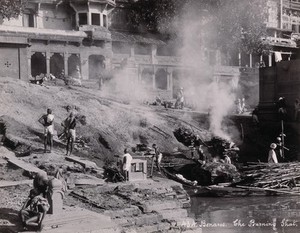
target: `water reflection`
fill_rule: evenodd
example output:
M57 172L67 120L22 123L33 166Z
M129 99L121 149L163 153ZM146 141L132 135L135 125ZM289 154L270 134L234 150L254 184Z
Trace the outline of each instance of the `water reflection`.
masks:
M245 197L223 198L215 198L193 197L191 199L192 203L190 211L190 215L197 221L197 232L209 233L212 232L219 233L250 233L254 232L265 233L298 233L300 229L300 201L299 197L293 197L273 196L269 197L265 196L260 196L258 197Z

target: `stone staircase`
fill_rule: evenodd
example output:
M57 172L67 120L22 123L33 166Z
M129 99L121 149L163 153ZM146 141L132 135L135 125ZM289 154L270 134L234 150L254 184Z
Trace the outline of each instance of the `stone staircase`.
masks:
M140 233L138 232L149 233L163 231L168 231L171 227L170 223L161 221L163 220L163 216L159 214L154 212L152 213L143 213L137 206L133 206L131 207L123 210L105 211L104 213L109 215L116 224L121 227L123 231L121 232L126 233Z
M136 204L128 208L117 210L113 210L105 211L104 214L110 216L115 223L121 227L124 233L137 233L141 232L145 233L164 232L180 232L181 229L194 224L194 219L188 217L188 213L186 208L190 202L189 197L182 188L176 186L170 187L159 186L154 182L148 183L149 187L153 185L152 189L162 197L155 200L151 199L146 201L140 200L138 205L133 198L132 203Z

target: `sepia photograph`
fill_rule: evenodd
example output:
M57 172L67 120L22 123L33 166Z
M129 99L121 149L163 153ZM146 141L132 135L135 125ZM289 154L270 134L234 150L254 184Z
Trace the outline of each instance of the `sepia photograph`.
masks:
M38 232L50 233L299 233L300 227L300 0L0 0L0 233Z

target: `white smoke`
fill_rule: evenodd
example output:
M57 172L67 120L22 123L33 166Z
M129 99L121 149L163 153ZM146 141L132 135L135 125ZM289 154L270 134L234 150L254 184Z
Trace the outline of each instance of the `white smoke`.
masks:
M199 111L209 112L210 128L211 132L215 135L229 140L235 135L230 135L229 131L223 123L226 116L233 113L234 109L234 103L236 98L234 90L237 87L238 77L235 77L231 80L221 76L217 77L213 72L218 69L216 64L211 65L211 58L209 55L214 54L217 50L212 46L211 48L207 47L207 40L204 46L204 39L209 40L210 36L209 34L214 26L204 17L195 16L195 18L188 15L182 29L183 31L183 46L180 50L179 53L182 58L183 66L191 70L189 77L181 77L181 85L184 86L187 103ZM218 59L214 59L215 63Z
M149 92L145 85L137 79L138 75L137 76L138 69L135 67L125 66L115 72L112 79L107 82L103 86L102 91L103 95L108 96L114 96L112 97L131 104L139 103L143 103L150 100L154 100L155 98L152 93Z
M207 102L211 104L209 108L210 131L215 135L223 138L229 140L231 140L231 138L228 131L227 133L227 130L226 125L222 124L225 117L231 113L232 114L235 99L235 95L231 92L231 88L230 84L217 82L212 82L208 87L208 93L207 97L208 101Z

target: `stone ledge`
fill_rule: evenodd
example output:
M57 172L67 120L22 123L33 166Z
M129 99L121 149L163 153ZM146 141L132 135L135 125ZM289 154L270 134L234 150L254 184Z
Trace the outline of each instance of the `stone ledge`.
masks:
M172 209L176 209L184 207L183 206L181 202L173 200L169 200L164 202L150 201L144 202L142 205L144 212L147 213L154 211L158 212L162 210Z

